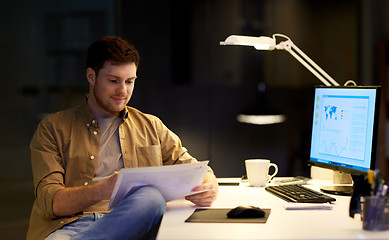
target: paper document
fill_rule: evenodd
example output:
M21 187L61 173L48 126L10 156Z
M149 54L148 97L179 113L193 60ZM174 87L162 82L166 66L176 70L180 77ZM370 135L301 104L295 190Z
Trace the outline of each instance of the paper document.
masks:
M321 209L330 210L333 208L331 204L329 203L286 203L285 202L284 207L286 210L308 210Z
M207 166L209 161L202 161L202 162L152 167L128 168L120 170L119 175L110 200L109 209L113 208L126 196L133 191L137 189L137 187L149 185L159 190L167 202L168 201L183 198L188 195L194 194L191 190L195 187L201 185L208 170Z

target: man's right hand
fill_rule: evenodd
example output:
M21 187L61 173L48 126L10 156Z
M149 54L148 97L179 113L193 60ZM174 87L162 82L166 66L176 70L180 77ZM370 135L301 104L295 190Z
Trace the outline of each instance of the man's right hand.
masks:
M104 186L101 186L102 193L101 197L102 199L100 200L110 199L111 196L115 185L118 178L118 172L115 172L115 173L103 181L99 182Z
M58 190L55 194L53 200L53 211L54 215L58 216L66 216L71 215L77 213L90 206L102 200L110 199L112 193L118 177L118 172L115 172L113 175L102 181L97 183L85 186L75 187L68 187Z

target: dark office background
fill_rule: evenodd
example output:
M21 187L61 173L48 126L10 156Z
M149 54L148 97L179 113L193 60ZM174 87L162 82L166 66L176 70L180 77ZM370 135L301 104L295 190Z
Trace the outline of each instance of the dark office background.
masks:
M287 35L300 48L328 73L341 84L352 78L360 85L381 84L383 88L378 156L379 160L378 167L388 169L386 146L386 117L389 47L389 1L383 0L330 0L195 0L182 1L120 0L16 0L12 1L1 1L1 76L0 101L2 112L1 118L0 159L1 163L0 178L0 235L2 239L25 239L33 196L33 187L28 145L37 123L46 115L76 105L88 90L84 64L85 50L90 43L101 36L115 34L121 35L134 42L140 52L142 58L134 95L130 105L148 113L159 116L169 128L179 135L191 154L201 160L209 159L212 167L218 177L238 177L245 173L244 160L248 158L267 158L279 165L279 176L310 175L306 163L309 157L310 134L313 94L313 86L322 83L285 51L264 52L250 47L220 46L219 42L231 34L256 36L280 33ZM236 115L258 97L258 84L266 87L265 94L267 101L288 117L285 123L263 126L243 124L236 121Z

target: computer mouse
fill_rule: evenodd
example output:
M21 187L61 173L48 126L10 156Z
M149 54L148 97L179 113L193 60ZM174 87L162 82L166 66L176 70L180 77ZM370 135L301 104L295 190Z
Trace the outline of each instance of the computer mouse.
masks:
M230 218L261 218L265 216L265 211L257 207L251 206L239 206L237 207L232 209L227 213L227 217Z

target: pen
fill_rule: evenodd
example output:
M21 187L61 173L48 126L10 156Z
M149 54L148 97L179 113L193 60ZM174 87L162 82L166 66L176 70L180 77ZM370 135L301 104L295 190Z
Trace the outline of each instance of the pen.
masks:
M380 173L379 169L375 169L377 170L374 170L374 193L378 193L377 192L382 190L378 188L382 187L381 188L383 187L379 185L381 184L383 180L380 177Z
M383 195L383 190L384 184L382 179L380 179L377 181L378 185L377 183L377 188L375 192L375 196L378 197L380 197L385 196L386 192L386 190L384 194Z
M384 198L388 193L388 188L389 182L388 184L383 186L382 195Z
M372 169L371 169L367 172L367 176L368 182L369 184L373 184L374 182L374 173Z
M374 193L374 173L372 169L370 169L367 173L367 177L368 183L370 186L370 192L372 196Z
M94 183L99 182L100 182L107 179L112 176L120 172L116 171L114 171L114 173L110 175L104 177L100 177L93 179L93 181Z
M383 193L382 193L384 197L389 197L389 182L385 185L384 185L383 189ZM388 200L389 202L389 199Z

